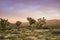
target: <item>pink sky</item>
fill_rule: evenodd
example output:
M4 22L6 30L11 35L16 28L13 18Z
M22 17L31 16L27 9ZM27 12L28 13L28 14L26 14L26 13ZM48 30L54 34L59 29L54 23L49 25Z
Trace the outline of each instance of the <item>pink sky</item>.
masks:
M48 20L55 19L60 19L60 0L0 0L0 17L7 19L9 19L10 22L14 22L18 20L24 22L28 21L26 19L28 16L33 18L36 19L43 17L44 17Z

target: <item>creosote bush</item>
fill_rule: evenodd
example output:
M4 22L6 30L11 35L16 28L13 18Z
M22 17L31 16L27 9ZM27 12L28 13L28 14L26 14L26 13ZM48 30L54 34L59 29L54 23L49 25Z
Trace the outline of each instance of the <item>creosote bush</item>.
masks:
M18 20L16 23L17 26L20 26L21 24L20 20L19 22Z

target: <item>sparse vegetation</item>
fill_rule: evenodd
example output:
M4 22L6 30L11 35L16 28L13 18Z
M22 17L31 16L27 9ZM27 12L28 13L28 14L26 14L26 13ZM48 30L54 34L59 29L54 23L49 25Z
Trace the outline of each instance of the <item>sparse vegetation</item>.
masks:
M1 40L60 40L60 31L59 30L57 30L58 29L60 28L60 26L59 25L48 25L46 24L46 19L44 17L43 18L40 18L37 21L34 19L30 17L27 17L27 19L30 25L27 26L25 25L25 26L21 25L22 24L22 22L18 21L15 24L12 24L12 23L8 22L8 20L0 18L0 38ZM53 29L56 29L57 31L56 31L55 30L53 31ZM57 29L56 28L57 28ZM58 35L57 34L58 34Z

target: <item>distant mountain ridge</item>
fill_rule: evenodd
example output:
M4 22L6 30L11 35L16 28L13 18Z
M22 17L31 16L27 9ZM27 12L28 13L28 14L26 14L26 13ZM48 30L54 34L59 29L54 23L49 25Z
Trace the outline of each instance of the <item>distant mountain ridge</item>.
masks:
M46 20L46 23L49 24L60 24L60 20L56 19L52 19L54 20Z

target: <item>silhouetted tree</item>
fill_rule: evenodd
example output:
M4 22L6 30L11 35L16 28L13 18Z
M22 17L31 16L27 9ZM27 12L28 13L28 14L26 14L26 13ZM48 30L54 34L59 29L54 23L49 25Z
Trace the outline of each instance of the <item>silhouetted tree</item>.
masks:
M38 27L41 28L45 25L43 24L46 24L46 20L44 16L43 18L39 18L38 21Z
M32 19L34 18L28 17L27 16L27 20L28 20L30 25L35 24L36 20Z
M8 19L7 20L0 18L0 20L1 30L4 30L2 31L6 30L6 29L9 24Z

